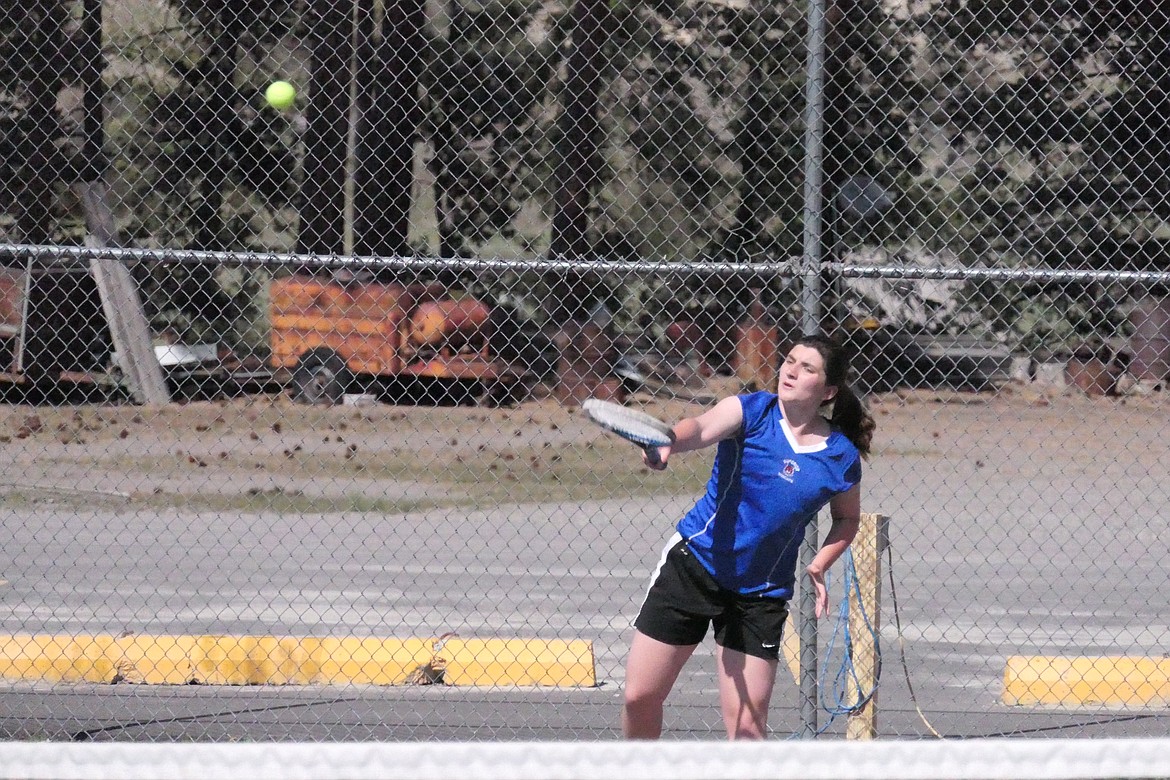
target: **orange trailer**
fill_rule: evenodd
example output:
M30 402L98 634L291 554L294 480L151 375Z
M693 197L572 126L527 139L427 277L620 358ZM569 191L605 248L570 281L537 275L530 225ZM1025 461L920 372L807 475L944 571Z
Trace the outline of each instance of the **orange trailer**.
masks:
M305 403L338 403L346 393L384 381L413 378L433 380L460 394L498 398L508 393L521 374L493 357L489 350L491 309L473 297L453 298L441 284L403 284L362 281L345 282L305 275L295 275L274 280L270 286L271 364L276 371L288 370L292 397Z

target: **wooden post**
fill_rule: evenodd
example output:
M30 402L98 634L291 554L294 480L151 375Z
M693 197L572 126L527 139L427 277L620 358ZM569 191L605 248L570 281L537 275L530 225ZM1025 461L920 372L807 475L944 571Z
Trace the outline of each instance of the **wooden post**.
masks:
M164 405L170 402L170 394L158 360L154 353L148 323L129 270L118 260L110 258L93 258L91 262L91 269L96 281L104 310L110 329L113 343L121 358L121 367L130 385L130 389L139 402L152 405Z
M116 222L110 203L106 177L109 165L104 150L104 99L107 92L103 78L104 62L102 54L103 0L84 0L80 48L83 63L81 79L85 89L83 103L84 156L85 164L77 190L85 214L87 227L87 247L117 246L119 242ZM139 402L159 405L169 403L170 395L160 364L154 354L150 329L135 285L128 269L120 260L108 258L90 260L91 272L95 280L114 346L120 357L122 370L132 393Z
M856 598L850 602L849 628L852 639L852 659L857 681L851 681L849 704L855 704L860 698L858 693L872 690L877 683L879 657L876 638L880 633L881 555L888 543L888 516L862 512L859 531L851 546L860 595L860 604ZM876 691L868 702L847 720L846 739L871 740L877 737L877 696Z
M154 354L149 325L129 269L119 260L111 258L92 258L90 264L110 331L112 343L120 358L121 367L132 394L139 403L163 405L170 403L170 394L160 365ZM117 244L115 221L108 202L108 190L102 180L78 184L78 193L86 215L88 234L86 244L92 248Z

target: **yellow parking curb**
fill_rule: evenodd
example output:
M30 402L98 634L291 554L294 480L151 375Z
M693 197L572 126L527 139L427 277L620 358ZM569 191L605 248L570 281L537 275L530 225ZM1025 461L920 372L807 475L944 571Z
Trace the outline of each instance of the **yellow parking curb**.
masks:
M346 637L135 635L120 638L109 635L0 635L0 678L60 682L239 685L340 685L344 684L397 685L440 682L460 686L526 686L589 687L597 685L592 643L584 640L420 638L401 639Z
M1008 659L1004 674L1003 703L1009 705L1048 704L1052 705L1163 706L1170 702L1170 658L1115 656L1054 657L1046 656L1013 656Z

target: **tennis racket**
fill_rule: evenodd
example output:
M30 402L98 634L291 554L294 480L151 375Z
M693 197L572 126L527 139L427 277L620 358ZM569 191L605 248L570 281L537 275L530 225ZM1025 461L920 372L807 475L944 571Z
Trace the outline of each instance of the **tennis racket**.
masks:
M591 421L603 428L641 447L646 452L648 462L652 465L660 465L658 447L672 444L674 439L671 427L666 423L646 413L630 409L615 403L592 398L585 400L581 407Z

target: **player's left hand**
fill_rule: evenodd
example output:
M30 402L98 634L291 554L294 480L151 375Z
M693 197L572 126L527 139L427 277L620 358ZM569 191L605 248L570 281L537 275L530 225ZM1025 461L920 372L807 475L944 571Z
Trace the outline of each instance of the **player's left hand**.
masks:
M824 574L820 569L810 565L806 570L806 574L809 578L815 590L816 599L815 604L815 614L817 618L821 618L828 612L829 606L829 601L827 588L825 583Z

